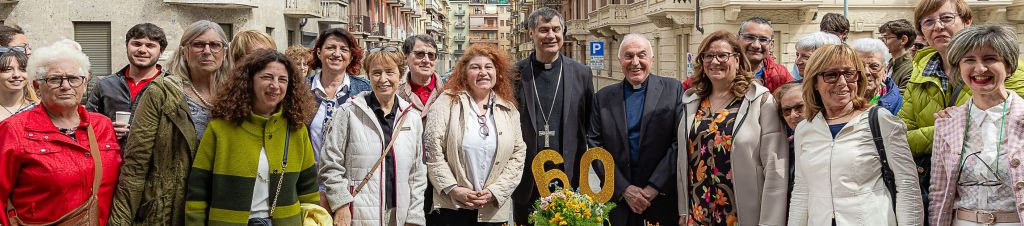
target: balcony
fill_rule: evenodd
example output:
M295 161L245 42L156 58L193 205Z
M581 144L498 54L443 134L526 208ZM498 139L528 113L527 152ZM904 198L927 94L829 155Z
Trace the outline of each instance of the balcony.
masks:
M372 21L371 23L369 35L375 37L379 38L383 38L387 35L385 23L381 22L373 23Z
M285 3L284 15L287 17L296 18L321 18L321 0L286 0Z
M470 28L470 30L498 30L499 27L494 25L471 25Z
M628 33L629 31L629 25L627 21L628 13L630 9L630 5L613 4L602 7L595 11L588 13L591 22L587 28L591 33L598 37L611 37Z
M203 8L216 8L239 9L246 9L257 8L258 4L253 0L163 0L164 3L173 4L196 7Z
M402 4L404 3L400 0L386 0L386 3L390 5L395 5Z
M482 10L474 10L471 14L470 12L470 17L498 17L498 16L497 12L490 12Z
M400 9L401 12L406 13L411 13L415 11L419 8L416 2L411 0L402 0L403 4L401 8Z
M591 33L587 30L587 20L570 20L566 22L567 24L567 34L570 35L587 35Z
M349 22L348 10L347 9L346 4L341 1L337 0L322 0L320 4L320 13L321 17L319 22L325 24L348 24Z
M458 49L454 50L452 54L455 55L460 55L464 54L464 50L462 49Z
M480 43L497 44L498 42L498 40L494 38L471 38L470 42L471 41L473 43Z
M764 1L753 0L720 0L721 4L702 5L702 10L719 7L724 10L724 16L726 21L737 21L741 19L740 15L742 11L762 11L756 13L766 12L781 14L795 14L796 22L807 23L812 22L818 12L818 8L824 4L822 0L784 0L774 1L768 5ZM747 12L742 14L754 13L756 12ZM788 11L786 9L795 9Z
M695 6L694 2L685 2L673 0L648 0L645 14L649 20L653 22L658 28L679 28L684 25L693 25L695 21Z
M454 36L453 40L456 42L464 42L466 41L466 37L464 36Z
M509 1L507 0L471 0L470 3L473 4L509 4Z
M461 9L457 9L459 10L455 10L454 13L455 16L464 16L466 14L465 10Z
M460 22L456 24L453 26L457 29L464 29L466 27L465 24L466 23Z
M430 21L425 27L428 32L432 31L433 32L438 32L443 33L443 29L440 23L436 21Z
M354 34L352 35L364 37L372 32L373 27L369 16L358 15L356 16L350 16L350 20L354 23L349 26L349 30Z

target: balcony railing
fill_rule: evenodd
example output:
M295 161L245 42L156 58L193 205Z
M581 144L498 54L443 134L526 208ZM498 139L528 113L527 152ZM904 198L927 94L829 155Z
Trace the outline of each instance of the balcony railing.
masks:
M363 15L358 15L349 17L353 24L349 27L351 32L356 33L368 34L372 33L373 24L370 21L370 17Z
M471 38L471 40L470 41L474 43L498 43L498 40L494 38Z
M462 29L466 27L465 24L466 23L460 22L456 24L453 26L457 29Z
M321 14L320 22L330 24L345 24L349 23L348 11L341 1L337 0L323 0L320 4L320 16Z
M286 0L285 3L284 15L288 17L297 18L317 18L321 17L321 0Z
M462 42L466 41L466 37L464 36L456 36L452 39L457 42Z
M566 22L567 24L567 31L569 35L586 35L590 33L587 29L587 20L570 20Z
M231 8L238 9L251 8L255 8L259 5L253 0L163 0L164 3L172 4L176 4L196 7L205 8Z
M455 55L461 55L465 52L464 51L463 49L458 49L454 50L452 54Z
M471 25L470 28L472 30L497 30L498 28L498 26L492 25Z

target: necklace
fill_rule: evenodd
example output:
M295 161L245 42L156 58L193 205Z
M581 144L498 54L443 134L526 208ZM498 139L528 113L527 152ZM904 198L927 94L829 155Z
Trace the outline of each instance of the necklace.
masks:
M10 114L13 115L14 113L14 112L10 110L5 106L0 105L0 107L1 107ZM24 104L23 103L21 104L15 105L16 108L15 109L16 111L20 109Z
M493 109L494 94L492 93L489 98L488 104L483 107L485 113L481 114L476 110L476 105L470 96L470 103L473 106L469 106L473 112L478 124L480 128L480 135L485 138L489 136L489 128L487 124L487 119L488 113L493 113Z
M728 95L723 96L727 99L722 103L718 105L713 105L712 102L712 97L707 97L708 103L708 113L715 113L727 107L733 102L735 101L735 97L731 98L727 98L732 95Z
M829 120L833 120L845 117L856 111L854 109L843 114L833 117L827 117L824 119Z
M1003 141L1003 135L1005 124L1005 119L1007 107L1006 105L1011 99L1007 98L1002 105L999 134L997 142L996 153L996 159L994 160L996 163L995 171L998 175L999 169L998 159L1001 153L1001 146ZM960 163L961 169L966 161L966 157L964 157L966 144L970 128L971 110L970 106L966 109L968 111L965 124L964 138L963 139L961 148ZM970 105L974 105L974 101L970 101Z
M552 96L553 98L550 109L546 114L543 108L537 87L535 78L532 81L536 99L541 111L541 115L543 116L544 123L544 130L539 131L538 134L544 137L545 143L545 147L550 147L550 137L555 135L555 131L550 129L549 120L550 116L553 112L553 110L557 97L558 91L560 87L560 83L562 78L562 74L563 64L560 64L559 70L558 74L559 74L556 84L556 88ZM533 60L530 60L530 67L532 71L533 65Z
M209 107L212 106L206 99L202 97L202 96L195 88L195 86L190 83L189 87L191 88L191 89L200 100L203 104Z

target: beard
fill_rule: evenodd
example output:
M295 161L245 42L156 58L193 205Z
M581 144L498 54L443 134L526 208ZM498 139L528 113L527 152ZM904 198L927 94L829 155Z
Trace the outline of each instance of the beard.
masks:
M157 64L158 60L158 58L154 58L148 62L139 62L133 57L129 56L128 58L131 65L136 67L143 68L151 67Z

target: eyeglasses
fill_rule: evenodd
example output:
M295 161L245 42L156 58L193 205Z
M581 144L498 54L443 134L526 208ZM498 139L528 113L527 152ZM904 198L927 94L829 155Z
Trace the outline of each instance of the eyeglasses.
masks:
M878 72L882 69L882 65L877 63L867 63L864 65L867 70L872 73Z
M737 55L739 54L735 53L729 52L726 52L722 53L705 53L701 54L701 56L704 62L712 62L712 60L716 59L720 62L724 62L728 61L730 57Z
M429 58L430 61L435 61L437 56L436 53L437 52L418 51L413 51L412 54L417 58L415 59L420 59Z
M189 45L192 51L197 53L205 51L206 48L209 48L211 53L218 53L225 49L226 43L219 41L206 42L198 41L194 41L189 43Z
M919 50L924 48L927 46L923 43L915 43L914 42L913 47L915 50Z
M782 108L782 112L784 117L789 115L793 113L793 112L800 113L801 113L800 110L802 110L804 106L804 104L803 103L788 107L784 107Z
M71 88L76 88L82 85L85 79L85 76L69 75L56 75L54 76L38 79L36 80L44 82L51 88L57 88L63 86L65 79Z
M940 23L944 26L948 25L955 21L959 14L953 13L945 13L937 17L939 18L930 17L923 19L920 23L923 28L931 30L935 28Z
M487 120L486 115L480 115L476 116L477 121L480 126L480 134L484 137L490 136L489 135L489 128L487 124Z
M966 164L960 164L960 171L959 175L957 179L957 184L960 186L980 186L987 187L998 186L1003 185L1002 179L999 175L998 168L994 171L991 166L981 159L979 155L982 152L978 151L968 155L967 158L974 157L978 164L984 165L992 175L994 175L994 180L985 176L985 181L960 181L965 173L963 173L964 165ZM998 160L996 163L998 167Z
M0 54L4 54L10 52L19 52L24 53L31 48L29 46L28 44L24 44L26 45L18 46L4 47L0 47Z
M895 36L883 36L885 35L878 37L878 39L884 42L888 40L889 39L899 38Z
M369 53L380 52L380 51L389 52L398 52L399 50L397 47L393 46L386 46L388 47L383 47L373 48L369 50Z
M841 70L837 71L831 71L821 72L816 75L822 78L824 82L831 84L835 83L839 80L839 76L843 76L846 83L855 83L859 78L860 71L854 70Z
M771 44L774 40L769 37L761 36L750 34L740 34L740 38L748 42L754 43L755 42L759 42L765 44Z

